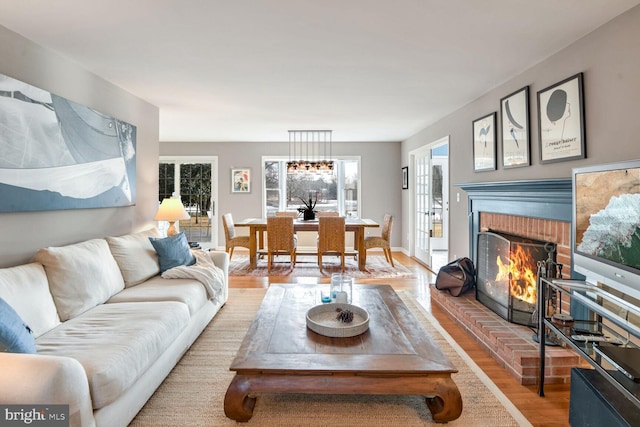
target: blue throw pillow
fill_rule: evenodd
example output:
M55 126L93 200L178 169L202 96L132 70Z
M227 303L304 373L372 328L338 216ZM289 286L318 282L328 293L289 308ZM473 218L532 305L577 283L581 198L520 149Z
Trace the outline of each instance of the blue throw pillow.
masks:
M194 264L196 260L191 251L186 237L183 231L178 234L164 238L157 238L149 237L150 241L157 253L161 273L169 269L177 266Z
M0 298L0 350L13 353L36 353L36 348L35 341L30 328L26 325L15 311L4 299Z

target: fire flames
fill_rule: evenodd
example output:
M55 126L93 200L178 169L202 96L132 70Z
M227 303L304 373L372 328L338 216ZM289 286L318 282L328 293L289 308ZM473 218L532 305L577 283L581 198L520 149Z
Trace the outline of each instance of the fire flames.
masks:
M497 257L497 262L498 270L495 281L509 280L511 295L521 300L532 304L536 303L537 280L534 272L535 268L535 261L528 251L525 251L521 245L515 245L515 251L512 251L508 264L503 263L500 256Z

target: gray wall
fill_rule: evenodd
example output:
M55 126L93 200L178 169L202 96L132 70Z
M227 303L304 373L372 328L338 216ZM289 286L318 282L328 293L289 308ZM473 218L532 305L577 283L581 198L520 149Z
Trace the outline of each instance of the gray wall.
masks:
M262 195L261 164L262 156L288 156L289 150L288 142L270 143L227 142L160 142L160 156L217 156L219 169L218 178L218 228L222 230L221 215L230 211L235 219L262 216ZM332 155L337 156L361 156L361 199L362 216L381 222L385 213L389 213L399 219L401 215L401 192L400 142L343 143L334 141L332 145ZM231 167L251 167L253 177L253 186L250 194L230 193L230 171ZM400 232L401 225L397 219L392 234L392 246L401 246ZM224 232L218 232L218 246L224 247ZM379 234L379 231L370 231L371 234Z
M462 194L460 203L455 203L456 183L529 179L569 176L572 167L640 157L640 121L638 114L640 98L640 7L636 7L541 63L486 94L477 100L425 129L402 143L333 143L336 155L362 155L363 215L380 221L386 211L396 217L392 246L409 246L400 238L410 232L407 193L400 190L400 167L407 164L410 151L450 134L450 177L451 213L450 256L468 254L467 211L466 196ZM137 202L136 207L0 214L3 232L0 238L0 268L28 261L38 248L75 242L94 237L122 234L149 225L157 207L157 155L212 155L219 156L220 178L219 213L228 211L238 216L252 216L261 214L261 193L256 191L248 195L230 195L228 168L235 166L247 166L259 172L261 155L288 155L286 143L270 145L245 143L168 143L158 144L158 109L63 58L0 26L0 72L137 125ZM471 121L499 108L500 98L525 85L531 85L532 167L504 170L500 165L496 172L473 173L471 154ZM537 139L536 92L578 72L584 72L587 139L587 159L540 166Z
M152 224L151 220L157 208L159 117L158 109L99 77L79 67L75 63L47 50L0 26L0 73L4 74L87 106L99 111L126 121L137 126L137 171L136 175L137 203L134 207L17 213L0 213L0 222L2 229L0 236L0 268L28 262L39 247L63 245L96 237L124 234Z
M469 255L468 239L467 196L455 185L460 183L501 181L569 177L573 167L640 158L640 5L620 16L544 61L486 94L470 104L421 131L402 143L402 160L408 164L409 152L445 136L450 135L450 226L449 257ZM541 165L539 160L536 93L541 90L579 72L584 72L585 112L587 159ZM498 129L500 129L499 111L501 98L527 85L530 86L531 157L533 166L505 170L502 166L500 146L498 137L498 167L497 171L473 173L471 133L472 121L494 111L498 112ZM409 226L408 195L403 195L402 237L411 231ZM461 193L461 201L456 204L456 193ZM409 251L408 242L403 241L403 246Z

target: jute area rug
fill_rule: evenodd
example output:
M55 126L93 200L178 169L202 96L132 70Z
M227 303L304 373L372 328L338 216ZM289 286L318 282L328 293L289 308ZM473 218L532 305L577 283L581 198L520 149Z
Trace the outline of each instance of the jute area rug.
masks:
M223 405L225 392L234 375L228 369L265 293L264 289L231 289L229 300L131 423L133 427L152 426L235 426L241 425L275 427L304 426L340 426L385 427L430 426L435 425L423 398L418 396L405 396L265 394L258 396L253 416L248 423L238 423L225 417ZM399 291L401 298L435 340L459 371L453 378L461 392L464 409L460 418L447 424L451 426L485 426L490 427L531 425L470 358L464 352L428 312L423 309L410 295Z
M270 273L268 270L268 265L266 256L258 260L256 269L250 270L248 255L234 253L229 266L229 276L249 276L264 277L268 276L313 277L329 277L334 273L341 272L340 260L337 256L326 255L323 259L323 270L321 273L317 263L317 256L298 256L294 268L289 261L289 256L276 256ZM357 279L370 278L386 278L413 277L413 273L403 265L394 260L395 269L388 263L383 255L367 255L365 271L359 270L357 260L352 256L345 257L345 274Z

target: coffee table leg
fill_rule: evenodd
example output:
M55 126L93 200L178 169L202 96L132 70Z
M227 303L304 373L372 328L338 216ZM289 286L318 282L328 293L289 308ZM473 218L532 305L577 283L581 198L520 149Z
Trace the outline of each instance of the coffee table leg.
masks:
M462 399L459 391L453 380L449 379L448 381L444 381L436 387L435 395L431 397L426 397L426 403L430 411L435 422L442 423L458 419L462 411Z
M241 375L236 375L229 386L224 399L224 410L227 417L240 422L245 422L249 421L253 414L256 398L249 396L250 383L246 377Z

